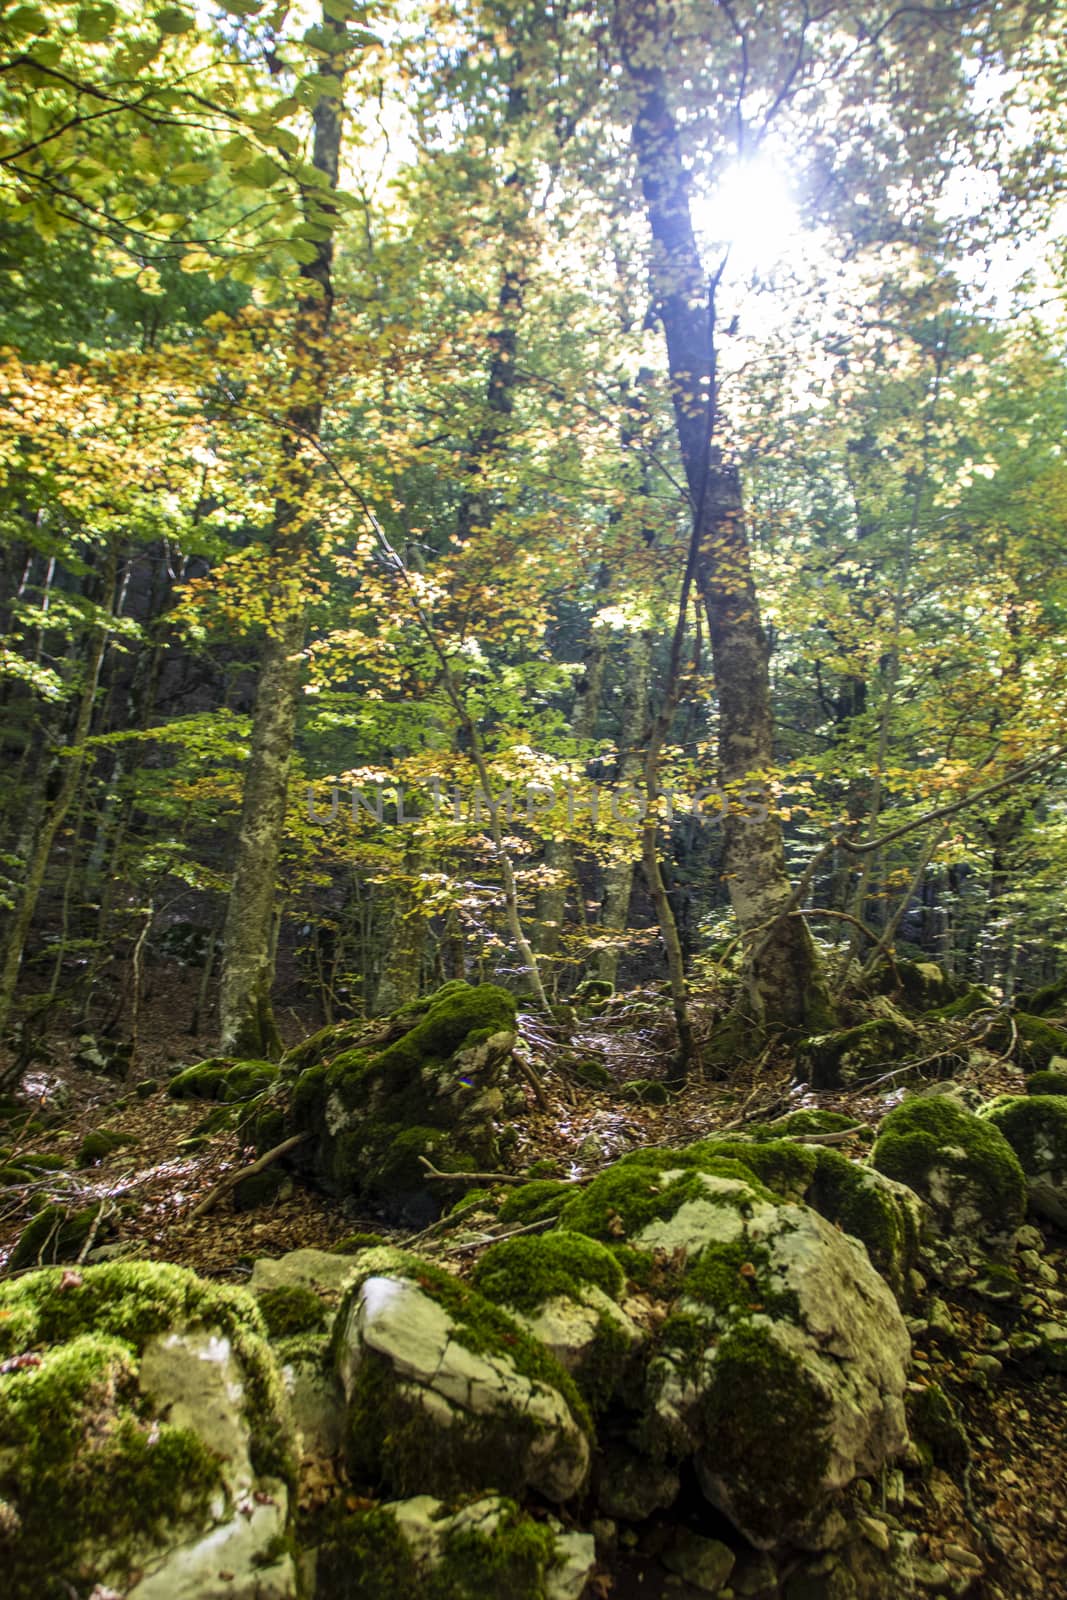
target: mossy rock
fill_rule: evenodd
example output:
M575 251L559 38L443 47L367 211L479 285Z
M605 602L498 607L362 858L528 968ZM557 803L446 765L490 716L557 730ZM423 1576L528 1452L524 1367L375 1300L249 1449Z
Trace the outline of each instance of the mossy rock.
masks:
M1019 1097L1002 1097L980 1109L979 1115L1003 1135L1018 1159L1025 1177L1030 1207L1061 1227L1067 1227L1067 1100L1060 1096L1027 1095Z
M153 1078L140 1080L134 1087L134 1095L137 1100L145 1100L151 1097L160 1087L158 1080Z
M236 1061L231 1058L210 1058L177 1074L168 1084L168 1093L172 1098L217 1101L229 1104L251 1099L265 1091L277 1079L279 1068L274 1063L263 1061Z
M997 1009L998 1002L989 990L977 985L966 989L955 998L927 1012L927 1019L940 1018L951 1021L965 1019L980 1011Z
M239 1213L253 1210L277 1200L287 1189L291 1191L292 1179L275 1164L257 1173L250 1174L238 1181L233 1190L232 1201L234 1211Z
M803 1108L787 1114L766 1125L767 1131L772 1137L778 1138L837 1132L841 1132L856 1126L854 1118L830 1110L815 1108Z
M498 1213L498 1220L504 1223L527 1223L558 1216L563 1206L575 1194L575 1184L559 1179L543 1178L512 1188L505 1198Z
M755 1198L777 1203L776 1199L741 1161L693 1146L688 1151L648 1150L635 1152L612 1165L568 1201L561 1213L561 1226L609 1244L626 1241L641 1243L640 1234L654 1225L670 1223L685 1206L746 1206Z
M909 1011L921 1013L946 1005L959 996L961 983L933 961L898 959L894 963L887 961L881 962L872 977L872 987L879 993L889 995L897 994Z
M641 1105L663 1106L669 1103L671 1096L668 1086L660 1080L632 1079L620 1086L618 1093L621 1099Z
M55 1153L25 1152L20 1157L20 1161L27 1167L35 1172L46 1172L65 1171L68 1167L68 1158Z
M525 1236L502 1241L490 1247L479 1259L470 1280L486 1298L520 1311L533 1311L557 1295L578 1297L585 1286L593 1284L615 1300L622 1292L625 1279L617 1261L606 1247L582 1235L559 1230L545 1234Z
M1026 1182L1018 1158L1001 1132L987 1120L969 1113L952 1097L935 1095L910 1098L884 1118L872 1155L875 1169L915 1190L926 1202L946 1232L960 1240L975 1236L993 1239L1009 1233L1022 1223L1026 1202Z
M153 1549L165 1551L176 1527L211 1528L226 1465L193 1428L156 1417L139 1378L142 1356L154 1336L198 1328L227 1339L239 1363L244 1391L243 1407L254 1471L290 1478L292 1470L283 1395L254 1302L243 1291L206 1284L184 1269L160 1263L118 1263L72 1271L48 1268L0 1286L0 1352L6 1370L0 1373L0 1494L19 1519L5 1539L5 1595L25 1600L129 1580Z
M579 984L572 997L574 1005L578 1008L581 1015L588 1017L602 1015L614 995L614 985L609 980L590 978Z
M1056 1057L1067 1058L1067 1031L1040 1017L1016 1010L1010 1020L1006 1017L999 1019L989 1035L990 1042L997 1050L1006 1051L1012 1044L1012 1023L1014 1027L1016 1057L1026 1071L1043 1071L1049 1068Z
M914 1027L902 1016L878 1016L854 1026L811 1037L799 1043L796 1050L797 1076L816 1089L834 1089L854 1086L875 1077L914 1050L917 1040Z
M610 1087L614 1081L611 1074L601 1062L591 1059L587 1059L578 1062L572 1070L573 1077L584 1086L592 1089Z
M76 1209L55 1202L44 1205L24 1228L12 1250L9 1262L10 1270L17 1271L31 1266L75 1260L97 1222L101 1207L97 1205ZM106 1217L97 1229L96 1240L101 1243L115 1232L113 1221Z
M644 1341L639 1331L617 1305L626 1279L614 1254L604 1246L584 1236L559 1230L550 1233L506 1240L490 1248L478 1263L471 1281L487 1299L516 1315L539 1342L545 1345L573 1377L593 1412L601 1411L627 1385L633 1360Z
M380 1031L379 1025L360 1017L328 1025L284 1053L281 1059L281 1067L290 1075L304 1071L313 1066L329 1062L338 1055L357 1047L368 1037Z
M257 1295L257 1303L270 1338L276 1340L300 1334L325 1332L328 1322L328 1314L322 1298L311 1289L301 1285L293 1284L267 1289Z
M332 1253L344 1255L355 1254L364 1249L388 1246L389 1241L385 1235L379 1233L367 1231L359 1231L344 1236L330 1247Z
M1067 1096L1067 1073L1059 1070L1048 1070L1035 1073L1026 1079L1025 1087L1027 1095L1044 1096Z
M347 1513L337 1510L325 1519L316 1565L319 1593L327 1593L331 1600L398 1600L401 1596L418 1595L421 1600L548 1600L552 1575L563 1563L563 1548L554 1529L522 1512L514 1501L484 1497L451 1514L442 1503L422 1499Z
M88 1133L82 1141L76 1156L76 1163L78 1167L84 1168L100 1162L117 1149L136 1144L137 1140L134 1136L114 1130L100 1129Z
M504 1102L499 1082L514 1036L516 1001L510 993L492 984L473 987L456 981L421 1004L403 1035L379 1051L355 1048L307 1068L287 1084L284 1134L309 1132L312 1136L291 1159L331 1193L354 1196L409 1224L425 1223L464 1192L440 1183L427 1184L423 1158L443 1172L485 1170L499 1161Z
M1049 1015L1067 1017L1067 977L1051 984L1043 986L1029 994L1021 994L1016 997L1016 1005L1020 1010L1033 1016L1044 1017Z
M970 1456L969 1442L955 1405L940 1385L931 1383L916 1391L910 1392L908 1398L909 1429L917 1449L927 1465L935 1465L954 1474L965 1468Z
M714 1025L710 1037L701 1050L701 1061L705 1068L716 1074L734 1065L755 1059L763 1048L766 1041L763 1033L751 1019L735 1010Z
M358 1270L344 1296L334 1329L334 1352L347 1397L348 1467L354 1483L403 1495L421 1492L446 1495L488 1488L515 1495L528 1487L557 1500L569 1498L583 1486L588 1472L591 1419L573 1379L514 1319L469 1286L422 1259L397 1250L381 1249L358 1256Z

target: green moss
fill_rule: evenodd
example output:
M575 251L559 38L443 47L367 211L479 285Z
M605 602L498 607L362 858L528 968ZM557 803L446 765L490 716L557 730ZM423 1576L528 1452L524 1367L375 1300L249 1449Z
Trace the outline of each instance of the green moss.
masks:
M663 1081L644 1079L634 1079L623 1084L618 1091L620 1098L638 1104L661 1106L669 1103L671 1096L669 1087Z
M179 1326L217 1328L229 1338L246 1377L245 1412L249 1425L253 1466L259 1472L291 1479L294 1469L287 1442L284 1399L278 1374L265 1339L266 1328L254 1299L245 1290L206 1282L185 1269L162 1262L116 1262L79 1269L79 1284L65 1284L61 1268L46 1268L0 1285L0 1358L43 1346L61 1344L87 1332L124 1341L131 1351L138 1350L154 1335Z
M168 1085L168 1093L173 1098L223 1101L228 1104L250 1099L266 1090L277 1078L279 1069L275 1064L265 1061L235 1061L231 1058L211 1058L186 1069L174 1077Z
M763 1247L742 1239L723 1243L711 1241L704 1247L696 1261L686 1272L683 1282L685 1300L699 1302L735 1324L738 1319L761 1313L774 1317L797 1318L799 1311L796 1293L784 1290L776 1283L769 1251Z
M44 1262L75 1260L97 1219L100 1207L92 1206L75 1211L56 1202L44 1206L23 1230L12 1251L9 1263L11 1270L15 1271Z
M702 1182L702 1173L745 1185L749 1195L723 1195L720 1200L745 1215L753 1197L775 1202L775 1197L732 1152L728 1160L696 1144L685 1151L655 1150L634 1152L607 1169L565 1205L560 1216L562 1226L608 1243L632 1237L654 1221L672 1217L685 1203L698 1200L717 1204L717 1195ZM674 1170L678 1175L666 1182L662 1173Z
M1059 1096L1028 1095L1020 1097L1004 1097L983 1108L980 1115L1002 1134L1018 1158L1024 1172L1030 1178L1049 1171L1067 1170L1067 1103Z
M500 1032L512 1032L515 1026L516 998L500 987L487 984L474 987L457 984L448 986L432 998L425 1016L402 1038L382 1051L375 1059L375 1070L387 1075L412 1072L429 1059L444 1060L466 1045L471 1034L480 1033L487 1037Z
M951 1217L955 1203L951 1196L946 1200L939 1185L935 1193L929 1181L932 1172L948 1173L955 1181L958 1201L975 1207L983 1224L997 1232L1012 1228L1023 1218L1026 1196L1025 1181L1019 1161L1004 1136L989 1122L969 1113L947 1096L921 1096L907 1101L885 1118L871 1158L876 1169L918 1191L936 1210Z
M243 1178L234 1186L232 1202L234 1211L245 1212L270 1203L277 1198L290 1181L286 1173L279 1167L273 1166Z
M150 1078L139 1081L134 1087L134 1095L139 1100L144 1100L149 1098L156 1092L159 1087L158 1079Z
M70 1580L93 1582L84 1565L86 1547L107 1540L101 1556L110 1569L130 1561L137 1541L161 1536L166 1526L182 1516L202 1517L221 1478L218 1460L192 1431L152 1419L137 1389L136 1366L128 1346L116 1338L86 1333L42 1353L38 1362L0 1376L0 1496L14 1508L20 1520L15 1537L4 1541L5 1593L13 1600L35 1600L50 1593L73 1592Z
M480 1210L495 1209L495 1202L493 1194L490 1190L483 1188L468 1189L466 1194L451 1207L449 1216L459 1217L469 1212Z
M332 1253L345 1255L357 1253L363 1249L387 1246L389 1241L384 1235L372 1232L355 1232L343 1237L331 1247Z
M1042 1096L1067 1096L1067 1073L1056 1070L1047 1070L1032 1074L1026 1081L1025 1087L1027 1095Z
M966 1465L970 1455L969 1442L955 1406L942 1388L934 1382L917 1391L913 1390L907 1396L909 1431L920 1452L929 1464L933 1464L956 1473Z
M828 1089L852 1085L876 1074L901 1057L915 1042L914 1028L901 1017L876 1017L857 1025L810 1037L799 1044L797 1050L797 1074L815 1088Z
M896 1197L866 1168L858 1166L835 1150L819 1150L815 1177L807 1199L820 1213L848 1233L862 1241L875 1268L889 1283L899 1297L906 1293L908 1285L907 1274L918 1256L919 1240L913 1214L908 1205Z
M779 1138L844 1131L855 1126L855 1118L829 1110L811 1108L797 1110L779 1118L767 1125L767 1131L772 1137Z
M776 1196L797 1200L805 1198L818 1165L818 1151L790 1140L751 1141L743 1138L718 1138L712 1137L689 1146L682 1152L685 1157L700 1164L716 1161L728 1160L744 1167L748 1174Z
M33 1182L36 1175L27 1168L10 1165L0 1166L0 1186L19 1186Z
M506 1501L501 1504L499 1519L489 1533L473 1528L451 1528L444 1534L436 1563L429 1568L414 1557L390 1508L382 1506L345 1516L335 1515L324 1530L316 1568L319 1592L330 1594L332 1600L397 1600L401 1596L417 1594L421 1600L546 1600L546 1579L558 1561L552 1529L522 1513L516 1504Z
M1028 1070L1047 1070L1055 1057L1067 1058L1067 1031L1041 1018L1017 1011L1010 1021L1006 1018L1000 1019L990 1033L990 1042L1000 1050L1007 1050L1012 1042L1012 1023L1015 1031L1017 1057Z
M61 1155L50 1153L27 1152L21 1155L20 1160L22 1164L34 1171L42 1171L46 1172L67 1170L68 1160Z
M114 1130L100 1129L87 1134L80 1145L76 1159L77 1167L88 1167L104 1159L116 1149L138 1143L135 1137Z
M1042 987L1028 995L1019 995L1016 1002L1019 1009L1024 1012L1036 1017L1042 1017L1051 1014L1062 1014L1067 1012L1067 979L1062 979L1057 982Z
M292 1073L303 1072L310 1068L330 1061L345 1051L358 1047L367 1036L375 1031L377 1025L364 1019L349 1019L340 1023L328 1025L286 1052L282 1058L282 1067Z
M747 1016L735 1011L716 1023L709 1039L702 1048L701 1055L704 1066L715 1074L733 1065L753 1059L758 1056L765 1043L765 1037L762 1032Z
M320 1297L312 1290L300 1285L283 1285L265 1291L257 1296L258 1305L270 1337L276 1340L292 1335L325 1330L327 1323L326 1309Z
M537 1179L512 1189L506 1197L498 1214L499 1221L510 1223L526 1223L558 1215L566 1201L575 1195L575 1184L555 1179Z
M827 1427L828 1401L798 1361L775 1341L766 1328L747 1320L729 1330L716 1347L712 1382L707 1388L702 1403L703 1437L709 1440L709 1467L730 1481L732 1501L741 1523L758 1539L778 1540L783 1527L803 1517L823 1499L820 1488L830 1457Z
M579 1297L584 1285L594 1284L613 1299L618 1299L624 1284L623 1273L613 1254L601 1244L576 1232L559 1231L505 1240L489 1248L476 1265L471 1280L475 1287L494 1303L505 1304L524 1312L532 1312L555 1296Z
M564 1170L564 1163L557 1158L540 1158L525 1167L525 1174L532 1180L539 1179L558 1178L562 1177Z
M601 1088L610 1086L614 1081L611 1074L602 1063L595 1060L590 1059L581 1061L573 1068L573 1075L578 1082L589 1088Z
M927 1018L943 1018L947 1020L956 1020L966 1018L981 1010L995 1009L997 1002L989 991L975 986L951 1001L926 1013Z
M323 1530L316 1563L316 1593L330 1595L333 1600L393 1600L421 1593L420 1572L410 1548L404 1539L393 1512L382 1506L348 1515L335 1514Z

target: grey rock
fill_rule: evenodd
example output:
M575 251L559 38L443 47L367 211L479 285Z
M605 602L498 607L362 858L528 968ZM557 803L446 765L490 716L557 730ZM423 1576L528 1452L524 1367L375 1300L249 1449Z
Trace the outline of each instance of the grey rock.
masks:
M711 1594L717 1594L729 1579L735 1564L734 1552L720 1541L704 1537L683 1527L677 1531L672 1542L661 1555L661 1559L667 1568L697 1588Z

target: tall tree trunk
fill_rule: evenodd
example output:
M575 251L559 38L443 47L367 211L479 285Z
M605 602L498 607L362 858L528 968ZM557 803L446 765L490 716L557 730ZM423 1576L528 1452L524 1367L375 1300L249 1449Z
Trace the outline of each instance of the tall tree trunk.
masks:
M291 755L300 693L301 661L305 632L302 568L309 552L310 533L303 501L316 472L307 444L319 436L324 403L325 349L333 306L332 273L335 211L318 190L304 191L305 212L313 201L315 217L326 236L317 242L315 259L300 268L306 287L298 303L294 351L290 375L292 401L285 414L282 444L283 475L273 516L271 550L281 575L274 584L258 681L232 885L225 922L220 990L221 1049L226 1053L260 1057L277 1056L281 1045L270 1004L275 962L274 920L276 876L284 829ZM341 100L330 94L319 100L314 111L313 166L326 177L330 195L337 192L343 113ZM333 33L337 54L322 61L320 74L344 78L346 38L343 25L330 22L324 12L323 27Z
M713 444L717 420L715 306L717 278L708 278L701 263L691 219L688 176L667 91L663 61L667 13L652 0L627 0L616 13L621 54L635 97L631 139L653 243L651 273L654 298L665 336L677 436L689 494L695 550L694 579L707 613L719 713L719 759L722 784L762 788L774 756L767 646L751 573L750 552L743 518L739 475ZM767 805L736 812L725 819L724 862L731 899L749 954L745 980L752 1009L760 1023L796 1026L825 1018L825 991L814 945L802 919L782 915L792 896L779 819Z

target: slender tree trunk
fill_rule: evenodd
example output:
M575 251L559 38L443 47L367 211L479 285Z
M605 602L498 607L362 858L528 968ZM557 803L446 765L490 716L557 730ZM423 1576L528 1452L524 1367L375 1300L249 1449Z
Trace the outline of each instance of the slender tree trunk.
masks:
M61 782L57 795L45 812L27 866L23 889L10 926L0 979L0 1036L5 1031L13 1002L24 950L56 837L77 795L85 765L85 743L91 728L94 704L109 633L104 625L95 627L90 639L84 682L68 753L65 757ZM110 546L104 578L105 603L111 605L117 568L117 549Z
M622 788L637 782L642 766L642 746L648 723L648 694L651 657L651 638L647 632L635 632L630 636L626 655L622 713L619 736L620 752L613 781ZM609 940L597 948L594 967L596 977L614 984L616 980L620 947L627 922L637 855L624 855L609 862L603 873L604 888L600 926Z
M307 288L299 303L291 377L294 399L286 414L282 445L284 479L275 508L271 540L272 552L284 573L275 584L258 680L233 877L224 932L220 996L221 1050L233 1054L270 1058L281 1051L271 1006L275 959L274 921L276 876L285 824L289 773L299 697L305 626L302 572L309 550L310 536L303 500L311 486L315 469L308 457L306 441L317 438L321 426L325 380L325 348L332 314L333 208L321 202L321 191L305 191L304 203L317 196L316 217L327 236L318 242L315 259L300 269ZM314 110L313 164L327 179L329 192L337 192L343 112L340 98L321 98ZM336 38L337 56L323 60L321 73L344 76L345 30L324 17L323 25Z
M375 996L374 1013L384 1014L418 998L427 927L410 884L421 868L422 854L418 848L405 851L405 879L391 884L391 917L382 969Z
M553 881L538 893L536 909L536 948L540 955L552 957L559 953L568 896L574 877L573 851L569 840L550 839L545 843L544 864L555 875ZM571 734L577 741L593 738L600 707L607 656L607 637L604 630L597 630L589 642L582 677L578 685L571 720Z
M631 139L653 243L651 273L654 297L665 335L677 434L689 495L695 547L695 582L707 613L719 712L719 759L723 786L763 785L773 760L768 653L752 577L738 473L713 445L717 420L715 310L716 277L709 280L701 263L690 212L689 182L663 68L667 14L652 0L625 0L616 15L622 57L635 97ZM802 920L781 915L791 896L780 823L761 795L759 806L734 812L725 820L725 867L732 904L749 951L757 929L780 917L771 937L763 939L758 958L747 962L746 981L750 1003L760 1023L796 1026L825 1018L825 991L813 942Z

